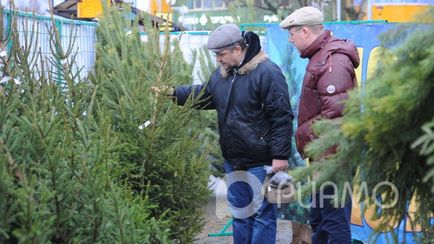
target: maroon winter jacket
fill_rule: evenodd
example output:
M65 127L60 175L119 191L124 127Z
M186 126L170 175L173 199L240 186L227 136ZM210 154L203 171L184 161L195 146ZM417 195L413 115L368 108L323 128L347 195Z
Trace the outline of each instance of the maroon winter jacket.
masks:
M297 148L304 159L305 157L304 148L309 142L315 138L311 126L313 122L322 118L334 118L341 117L344 107L343 100L348 98L347 91L357 86L357 82L354 69L358 67L359 63L359 58L357 50L354 44L350 41L336 38L332 36L331 32L327 30L323 33L305 50L301 53L301 57L310 59L303 82L298 115L298 127L296 133L296 138Z

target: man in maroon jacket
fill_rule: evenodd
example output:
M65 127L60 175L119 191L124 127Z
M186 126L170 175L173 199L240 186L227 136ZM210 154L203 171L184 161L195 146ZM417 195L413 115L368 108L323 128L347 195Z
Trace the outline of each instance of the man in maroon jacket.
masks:
M279 26L289 31L289 40L298 50L303 58L309 59L303 83L299 106L298 121L298 127L296 133L296 142L298 151L305 158L305 146L316 137L312 130L312 124L316 121L323 118L333 119L341 117L344 109L343 101L349 97L347 91L357 86L357 82L354 69L359 66L359 57L355 46L351 41L335 38L329 30L324 30L323 23L324 19L322 14L318 9L311 7L304 7L295 11L282 21ZM310 222L313 232L312 239L313 243L351 243L350 219L351 213L351 201L347 202L345 208L334 208L333 204L330 199L320 199L320 193L313 193L310 218ZM334 195L333 187L325 188L322 195Z

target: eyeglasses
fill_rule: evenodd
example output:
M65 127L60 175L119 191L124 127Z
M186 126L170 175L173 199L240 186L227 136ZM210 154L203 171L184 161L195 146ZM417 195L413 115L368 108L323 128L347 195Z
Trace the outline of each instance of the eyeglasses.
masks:
M288 32L290 36L291 40L292 39L295 33L303 28L304 27L300 27L298 28L292 32L291 33L288 29Z

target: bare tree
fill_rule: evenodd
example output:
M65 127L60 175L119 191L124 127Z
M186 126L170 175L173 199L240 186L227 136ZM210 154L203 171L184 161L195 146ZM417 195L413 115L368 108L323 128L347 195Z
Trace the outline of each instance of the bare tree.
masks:
M252 1L246 0L223 0L227 6L234 4L239 6L241 7L245 7L251 5L256 8L268 11L272 13L277 15L279 10L283 9L286 10L293 10L299 7L305 6L309 6L310 1L306 0L298 0L294 1L290 0L256 0Z
M283 10L287 13L291 12L296 9L301 7L308 6L314 6L319 8L324 11L324 9L327 5L331 4L335 6L336 2L332 0L268 0L223 0L227 6L234 5L241 7L245 7L250 6L267 11L273 14L279 15L279 10L282 11ZM363 8L367 0L361 0L359 5L355 5L349 1L342 1L342 9L346 15L343 19L355 20L359 20L363 18L366 14ZM334 11L332 20L334 18L336 13Z
M364 5L365 7L366 0L361 0L359 5L349 4L348 2L344 1L344 9L348 19L351 20L361 20L366 14L366 13L363 8Z

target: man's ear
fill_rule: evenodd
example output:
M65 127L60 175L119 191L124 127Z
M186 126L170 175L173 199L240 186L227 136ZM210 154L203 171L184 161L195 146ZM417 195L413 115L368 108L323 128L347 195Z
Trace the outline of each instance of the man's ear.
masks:
M234 47L234 51L237 51L237 53L241 53L242 49L241 46L238 45Z
M301 27L303 28L299 31L302 31L306 39L311 35L312 35L312 34L311 30L307 27Z

